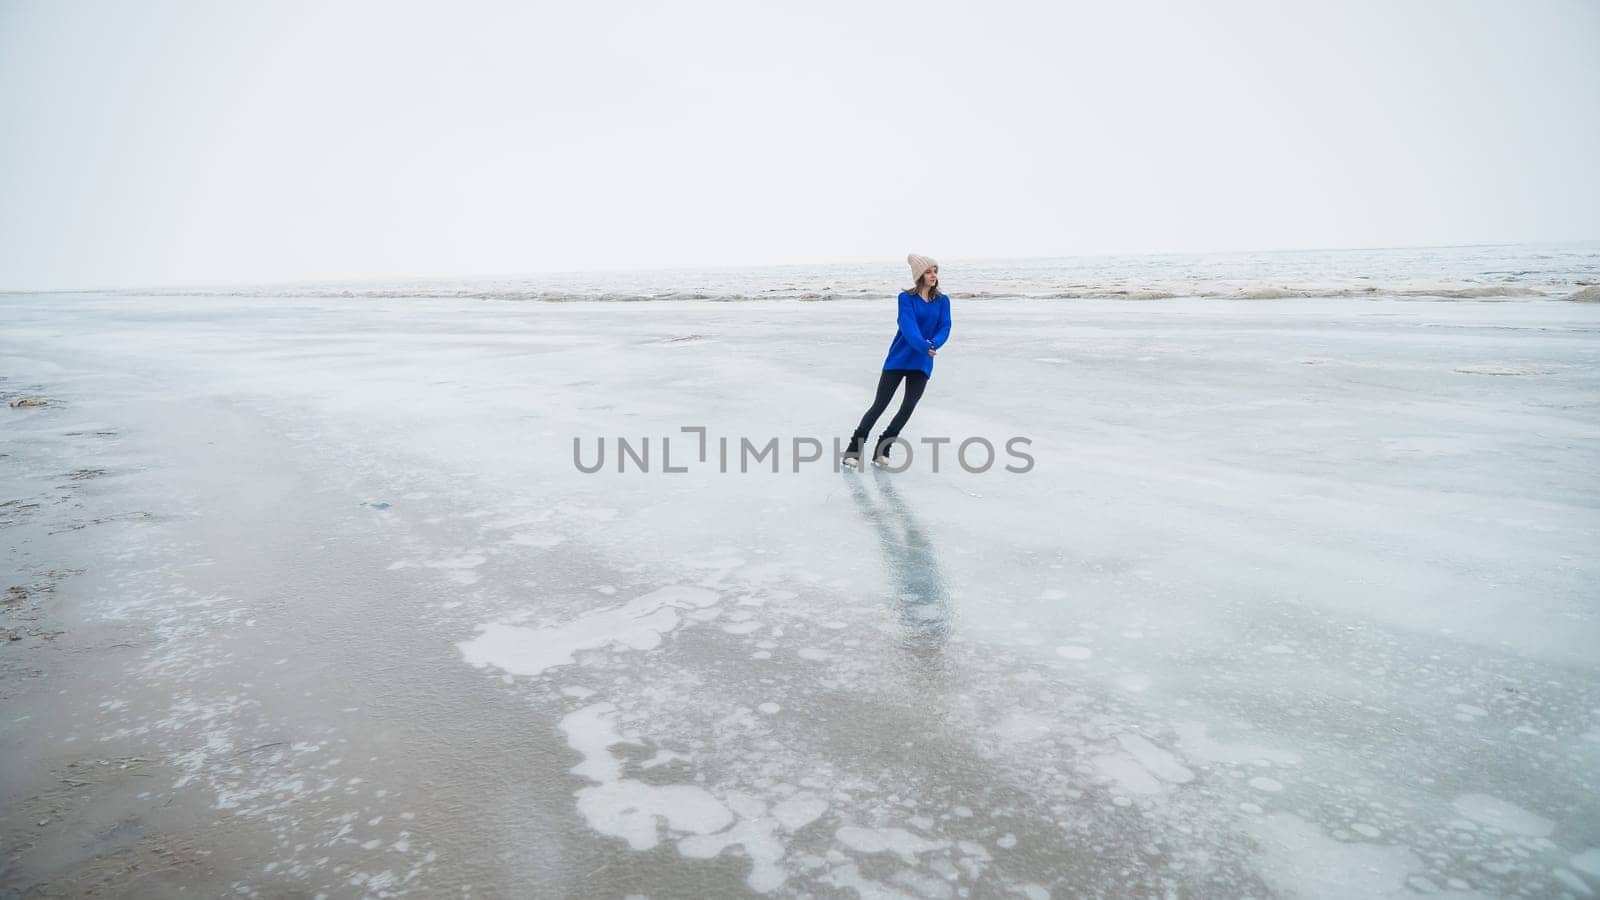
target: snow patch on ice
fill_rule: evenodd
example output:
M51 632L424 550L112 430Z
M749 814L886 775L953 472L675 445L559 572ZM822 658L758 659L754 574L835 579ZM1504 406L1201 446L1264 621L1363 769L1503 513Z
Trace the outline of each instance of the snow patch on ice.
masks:
M627 740L617 733L612 717L617 709L609 703L597 703L582 708L564 717L559 724L571 747L584 757L571 771L597 784L577 791L577 808L592 830L624 840L635 850L650 850L659 843L661 821L671 830L703 835L725 829L733 820L733 813L704 788L687 784L651 785L621 777L621 765L608 749Z
M626 840L632 849L641 851L654 848L659 842L659 822L664 820L669 829L694 834L709 834L727 827L733 819L732 813L705 789L693 785L679 784L659 786L631 780L620 780L583 788L577 793L577 808L591 828L599 833Z
M769 893L783 886L789 877L783 864L787 848L777 835L780 830L792 832L817 820L829 805L810 792L800 792L778 804L769 815L767 801L746 793L729 793L720 799L697 784L654 785L622 777L622 765L609 749L618 743L633 743L618 732L615 723L617 707L604 701L578 709L560 720L569 744L584 757L571 771L595 783L576 792L577 809L589 826L598 833L625 840L630 848L639 852L656 848L664 837L676 842L680 855L693 859L711 859L734 847L741 848L752 864L744 883L756 893ZM641 768L688 757L662 749ZM762 704L763 712L778 712L777 703Z
M1549 819L1538 815L1512 803L1484 794L1465 794L1456 798L1453 805L1458 812L1481 825L1488 825L1515 834L1530 837L1546 837L1554 831L1554 823Z
M618 780L621 775L620 766L609 752L609 747L626 741L614 729L610 717L615 711L615 706L609 703L597 703L582 708L564 717L559 726L566 735L569 745L583 756L583 760L570 771L592 781L603 782Z
M807 792L803 792L778 803L772 810L773 817L788 831L796 831L819 819L828 810L828 803L821 798Z
M1130 793L1146 795L1159 793L1161 789L1160 783L1151 773L1132 758L1123 754L1106 754L1094 758L1094 766L1103 780L1109 781L1122 790Z
M1406 883L1409 875L1423 868L1420 857L1404 847L1342 842L1324 834L1317 826L1297 816L1286 813L1275 813L1247 820L1248 829L1262 849L1259 866L1262 877L1285 894L1311 899L1343 900L1350 897L1403 898L1412 894Z
M480 635L457 645L467 662L477 667L493 666L515 675L538 675L553 667L573 664L578 651L603 648L650 650L660 645L662 637L680 624L680 610L707 607L721 599L717 593L706 589L687 586L670 586L653 591L622 606L589 612L566 624L540 628L492 622L478 626Z
M1259 760L1282 765L1297 765L1300 761L1299 755L1292 752L1251 744L1221 742L1208 737L1206 724L1199 722L1188 721L1175 724L1174 729L1179 736L1178 749L1189 761L1195 763L1217 763L1234 764L1251 763Z
M783 844L776 839L773 833L778 824L773 818L761 817L742 819L733 827L719 834L702 834L685 838L678 842L679 852L687 858L712 859L730 846L741 846L753 864L746 881L747 887L759 893L768 893L782 886L788 878L781 863L785 852Z
M908 864L915 864L919 854L949 847L949 841L926 839L900 828L889 827L877 829L851 825L839 828L835 833L836 840L859 853L872 854L888 852L895 854Z
M858 867L854 863L834 867L822 880L829 885L855 891L856 895L865 900L917 900L916 896L894 890L879 882L868 879L861 875Z

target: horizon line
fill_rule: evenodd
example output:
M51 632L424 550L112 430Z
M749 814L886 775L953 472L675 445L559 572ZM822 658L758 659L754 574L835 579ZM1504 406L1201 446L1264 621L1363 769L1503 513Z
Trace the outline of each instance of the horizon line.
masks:
M354 285L386 281L409 282L516 279L544 276L607 274L634 272L689 273L694 272L756 270L872 264L863 259L766 263L699 264L676 266L607 266L486 273L425 274L276 278L256 281L148 284L115 286L39 288L0 288L0 295L33 294L71 294L109 292L124 293L144 291L160 292L282 287L311 284ZM995 263L1076 259L1312 253L1336 253L1393 250L1423 250L1600 244L1600 237L1575 239L1341 246L1111 252L1054 255L946 257L952 263Z

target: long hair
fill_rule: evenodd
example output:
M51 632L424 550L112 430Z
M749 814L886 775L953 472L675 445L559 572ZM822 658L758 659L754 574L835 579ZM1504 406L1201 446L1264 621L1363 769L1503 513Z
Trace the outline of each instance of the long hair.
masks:
M926 271L923 274L919 275L916 282L908 292L920 297L926 280ZM937 299L938 296L943 293L941 288L937 287L933 289L933 295L932 299Z

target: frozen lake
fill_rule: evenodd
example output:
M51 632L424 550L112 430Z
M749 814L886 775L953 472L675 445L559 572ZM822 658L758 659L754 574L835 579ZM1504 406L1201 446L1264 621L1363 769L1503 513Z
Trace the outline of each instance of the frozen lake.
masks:
M448 300L0 295L0 393L50 405L0 411L0 534L8 580L0 719L0 884L19 890L361 895L974 897L1181 896L1593 896L1600 879L1600 306L1580 303L1371 300L956 301L954 330L906 437L1026 439L1030 470L964 472L947 446L936 474L923 444L905 472L835 473L828 454L793 471L794 438L843 439L868 403L893 326L892 302L536 303ZM779 463L720 471L716 441L779 439ZM650 472L616 471L616 438L651 444ZM574 465L574 440L588 461L603 436L609 465L590 475ZM706 429L707 462L684 427Z

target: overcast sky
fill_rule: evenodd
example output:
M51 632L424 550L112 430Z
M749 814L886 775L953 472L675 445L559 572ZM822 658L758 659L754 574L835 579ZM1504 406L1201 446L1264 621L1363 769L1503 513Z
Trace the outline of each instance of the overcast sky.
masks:
M602 268L899 260L911 249L952 259L1138 252L1342 247L1600 238L1600 2L1134 3L504 3L109 3L0 0L0 289L236 283L309 279L510 274Z

